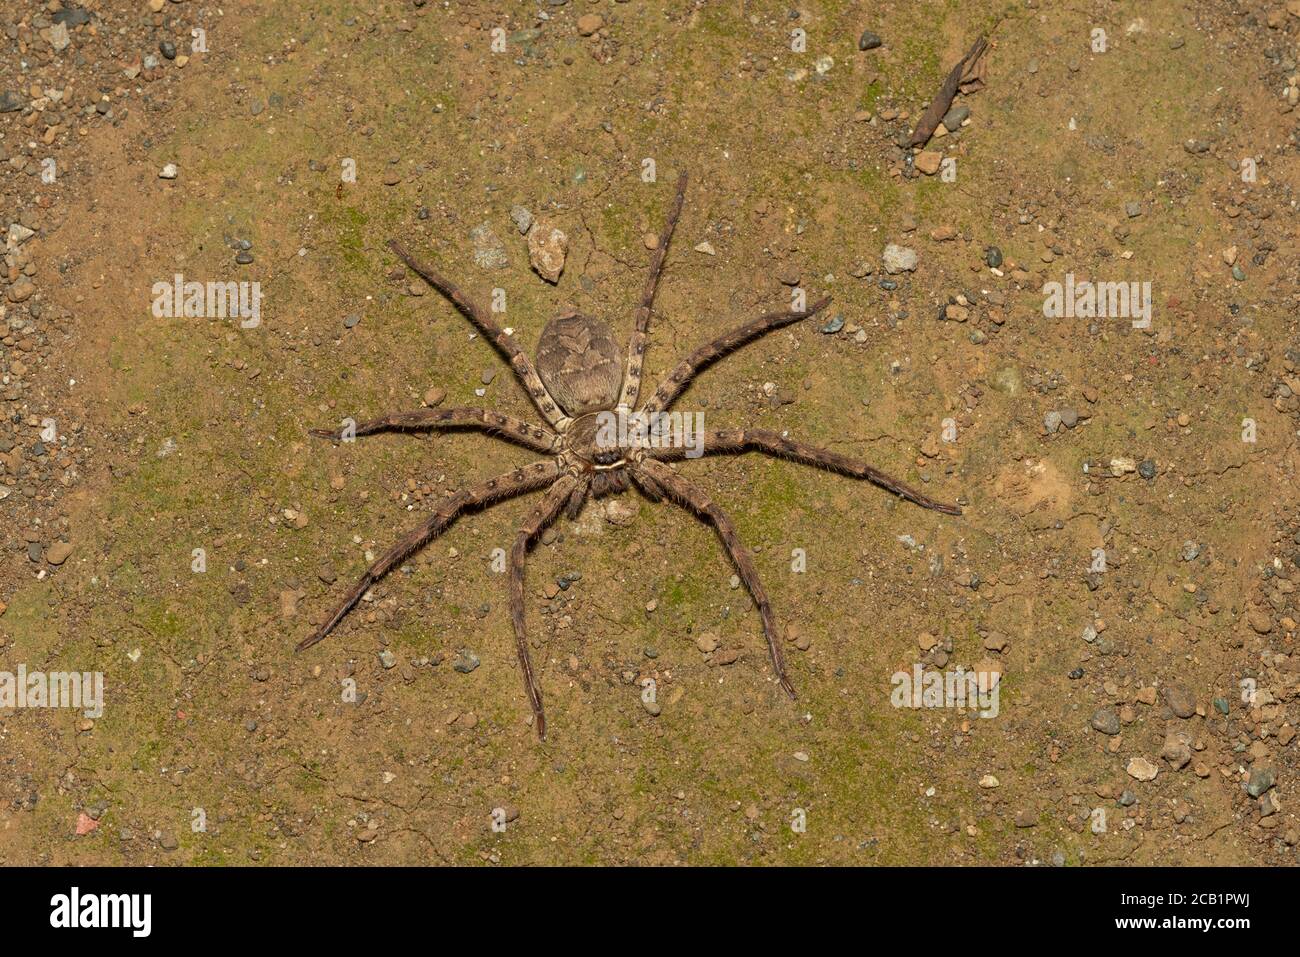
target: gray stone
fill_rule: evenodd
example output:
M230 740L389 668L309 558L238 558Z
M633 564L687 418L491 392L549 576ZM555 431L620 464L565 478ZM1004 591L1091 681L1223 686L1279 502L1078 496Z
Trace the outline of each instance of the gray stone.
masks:
M894 244L889 244L885 247L882 257L882 261L887 273L892 274L915 271L918 264L918 255L914 249Z
M1247 787L1247 793L1254 798L1258 798L1274 786L1275 780L1275 775L1272 769L1257 769L1251 771Z
M502 243L488 223L484 222L470 231L470 239L474 248L474 259L477 266L484 269L502 269L507 268L509 264L505 249Z
M91 22L93 16L86 10L71 4L66 4L63 8L53 14L52 19L55 24L61 24L70 29Z
M11 247L15 247L35 235L35 231L19 223L14 223L10 225L7 236L7 245Z
M521 234L527 234L533 223L533 216L529 210L521 205L514 205L510 211L510 216L512 220Z
M50 27L49 36L49 41L52 48L55 52L60 52L68 47L71 41L67 24L59 22Z
M1091 726L1096 730L1104 734L1113 736L1119 734L1121 729L1120 720L1113 708L1103 706L1095 711L1091 719Z
M864 51L879 48L883 43L883 39L878 35L868 30L859 35L858 46L859 50Z
M970 108L963 105L958 105L952 107L945 115L942 120L943 124L949 132L955 132L960 128L964 120L968 118L970 114Z

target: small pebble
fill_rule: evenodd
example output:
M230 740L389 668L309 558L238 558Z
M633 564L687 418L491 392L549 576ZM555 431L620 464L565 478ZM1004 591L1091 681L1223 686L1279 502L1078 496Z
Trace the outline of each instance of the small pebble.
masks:
M1134 757L1129 762L1126 769L1128 774L1135 779L1141 781L1150 781L1155 779L1159 772L1159 768L1144 757Z
M60 565L64 563L71 554L73 550L73 546L69 543L65 542L55 542L46 551L44 556L47 562L52 565Z
M1096 730L1104 734L1113 736L1119 734L1121 729L1119 717L1113 708L1103 707L1096 710L1091 719L1091 726Z
M885 248L881 258L887 273L892 274L915 271L918 264L918 255L914 249L894 244L888 244Z
M866 51L878 48L883 44L882 38L878 35L866 29L860 36L858 42L858 47L860 51Z
M510 216L520 234L527 234L533 223L533 217L530 211L525 207L521 205L514 205L510 211Z
M1246 789L1248 794L1254 798L1258 798L1275 785L1275 774L1272 769L1258 768L1251 771Z
M952 107L942 119L942 123L949 132L954 132L960 129L961 125L970 116L970 111L969 107L962 105L957 105Z

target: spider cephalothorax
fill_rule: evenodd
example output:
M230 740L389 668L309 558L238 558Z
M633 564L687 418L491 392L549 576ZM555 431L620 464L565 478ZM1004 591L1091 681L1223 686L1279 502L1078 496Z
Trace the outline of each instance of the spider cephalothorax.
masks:
M613 332L605 322L570 311L550 320L538 342L536 365L480 307L452 283L414 259L394 240L389 245L396 255L446 297L503 353L551 429L536 426L514 417L475 407L395 412L354 426L356 437L387 430L469 428L497 435L546 455L545 459L465 488L440 501L431 515L381 555L344 597L329 619L298 645L300 651L325 638L375 583L451 525L461 513L527 492L547 490L518 531L509 556L510 608L518 658L539 736L545 738L545 719L540 686L531 664L524 615L524 564L530 542L562 512L575 518L586 498L627 492L632 484L653 500L668 499L694 512L714 526L759 610L775 676L788 695L795 696L785 668L775 619L751 556L738 537L730 517L700 488L664 463L698 454L729 454L755 450L867 480L923 507L957 515L961 509L940 503L865 463L761 429L733 429L704 432L692 453L680 444L648 442L639 427L664 413L697 372L738 347L773 330L819 313L831 302L827 296L805 310L767 313L706 343L680 362L639 409L643 357L653 302L668 245L683 206L687 176L682 173L666 225L656 246L623 364ZM313 430L316 435L339 438L339 431Z
M561 428L556 447L563 469L586 479L571 495L565 512L571 517L577 516L587 492L596 497L627 491L628 485L624 468L633 450L610 440L607 420L615 410L623 380L621 351L607 322L569 310L550 321L542 332L536 351L538 377L561 410L572 419Z

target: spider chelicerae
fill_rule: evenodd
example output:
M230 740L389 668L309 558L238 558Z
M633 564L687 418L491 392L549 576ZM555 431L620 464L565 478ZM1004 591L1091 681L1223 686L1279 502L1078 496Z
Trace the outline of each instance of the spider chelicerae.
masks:
M392 430L475 429L543 453L547 458L461 489L440 502L430 515L382 554L347 593L329 618L297 646L300 652L325 638L375 583L448 528L462 514L524 493L547 490L518 530L508 557L510 611L522 675L539 737L545 739L546 727L541 688L530 658L525 622L524 577L526 553L532 540L562 512L575 519L587 497L624 493L633 485L652 500L670 499L713 525L758 609L775 676L788 695L796 696L786 670L774 615L749 550L741 543L732 520L705 491L664 463L688 457L682 445L646 441L643 430L623 430L624 443L612 446L599 424L612 412L633 419L642 382L643 360L654 299L669 243L684 204L687 176L682 172L668 218L655 247L624 362L610 326L601 320L570 311L551 319L540 336L535 364L479 305L448 280L415 259L395 240L388 247L409 267L454 304L502 353L551 428L544 428L511 416L478 407L436 408L390 413L343 430L312 430L312 434L337 440ZM734 454L754 450L866 480L925 508L959 516L960 508L938 502L866 463L762 429L707 430L689 455ZM768 313L718 336L683 359L639 410L641 422L665 413L698 371L761 335L820 313L831 302L829 295L806 309Z

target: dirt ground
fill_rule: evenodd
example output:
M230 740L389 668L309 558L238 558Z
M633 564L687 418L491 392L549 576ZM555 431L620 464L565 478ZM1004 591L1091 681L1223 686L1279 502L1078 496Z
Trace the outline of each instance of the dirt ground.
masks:
M540 0L536 3L87 1L79 7L7 1L0 13L0 227L9 239L0 286L0 670L103 672L104 710L0 707L0 864L1294 864L1297 852L1300 518L1295 496L1300 420L1299 3L1276 0L804 3ZM546 320L568 306L608 320L624 342L678 174L691 179L656 304L646 362L648 390L697 344L790 301L792 287L835 297L828 312L751 343L701 374L677 404L714 427L763 427L869 461L965 511L959 518L920 509L862 481L754 453L675 465L716 498L750 547L783 629L796 702L775 681L757 610L711 529L683 509L628 493L560 520L530 552L526 612L550 730L539 744L523 692L500 562L536 495L470 514L386 579L317 647L294 653L372 560L456 489L539 457L478 432L387 434L334 444L306 431L421 405L482 406L540 421L505 361L384 246L395 237L486 303L501 288L513 337L531 352ZM915 669L1001 674L995 717L969 707L895 707L893 675ZM982 33L990 38L983 89L958 96L970 118L918 151L901 146L950 68ZM1045 284L1082 280L1151 283L1151 319L1044 315ZM261 320L155 315L155 283L259 282ZM513 206L569 236L564 273L554 286L533 271ZM887 271L888 243L916 252L913 270Z

